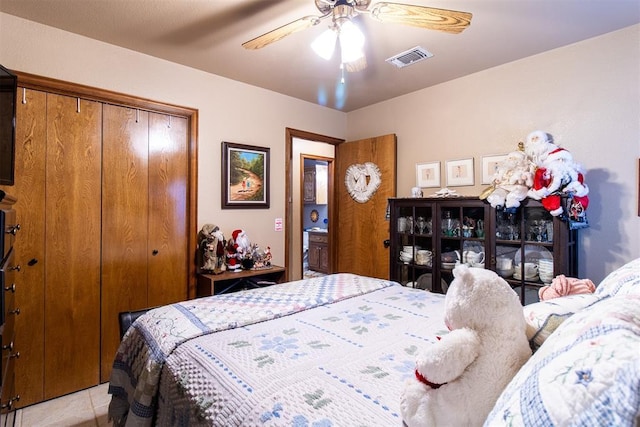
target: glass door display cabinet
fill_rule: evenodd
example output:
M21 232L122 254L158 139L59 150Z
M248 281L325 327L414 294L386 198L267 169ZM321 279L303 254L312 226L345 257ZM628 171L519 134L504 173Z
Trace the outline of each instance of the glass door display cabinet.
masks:
M537 201L526 198L518 209L492 209L493 213L489 232L495 237L491 239L495 255L491 260L491 268L511 284L518 294L523 305L539 301L538 292L541 287L550 284L555 276L562 274L572 277L577 276L577 230L570 228L567 222L558 217L553 216Z
M390 226L391 236L390 241L391 261L390 278L404 285L444 293L453 279L452 270L457 262L462 262L482 268L487 254L485 247L485 228L490 215L490 207L477 198L456 197L451 199L435 198L406 198L390 199Z
M453 270L457 264L463 263L474 267L485 268L486 260L493 258L492 246L486 244L486 227L490 219L491 208L476 197L458 197L441 200L437 205L438 230L436 241L438 256L438 278L444 292L453 279Z
M526 198L518 209L496 209L476 197L451 197L447 198L389 198L390 228L390 278L406 286L445 293L453 278L453 270L457 264L464 263L470 266L494 270L507 281L518 294L522 303L526 304L539 301L538 292L541 287L550 284L556 275L577 276L577 232L565 221L559 217L554 217L537 201Z
M432 284L434 241L433 229L434 225L434 206L432 202L423 198L417 199L389 199L390 219L390 261L390 278L406 286L438 291L440 289L434 289Z

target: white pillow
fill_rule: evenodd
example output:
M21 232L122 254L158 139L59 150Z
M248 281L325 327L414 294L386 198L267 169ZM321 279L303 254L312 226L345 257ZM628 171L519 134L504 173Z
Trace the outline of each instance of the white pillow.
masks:
M606 296L636 294L640 294L640 257L626 264L609 274L597 287L595 293L597 295L601 298Z
M580 294L576 295L571 295L538 302L524 306L523 311L527 327L526 329L527 337L533 350L535 350L542 345L545 340L551 335L561 323L575 313L596 302L599 298L593 294Z
M485 422L485 426L616 426L633 426L640 414L640 294L607 297L578 312L563 322L521 369L502 393Z

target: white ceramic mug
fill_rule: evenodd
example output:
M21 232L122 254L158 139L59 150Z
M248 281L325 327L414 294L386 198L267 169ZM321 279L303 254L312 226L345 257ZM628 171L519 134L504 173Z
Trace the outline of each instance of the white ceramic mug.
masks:
M535 263L529 262L525 262L524 265L524 277L527 278L531 278L535 277L538 273L538 265ZM516 274L520 276L522 269L522 264L518 264L515 266Z
M524 266L524 270L525 278L530 278L536 276L538 272L538 264L536 263L529 262L525 262Z
M513 265L513 261L512 259L507 257L499 256L496 260L496 268L499 270L511 270Z
M472 265L478 263L483 263L485 258L485 256L484 252L475 252L470 250L468 251L464 251L463 254L463 262L468 263L466 264Z

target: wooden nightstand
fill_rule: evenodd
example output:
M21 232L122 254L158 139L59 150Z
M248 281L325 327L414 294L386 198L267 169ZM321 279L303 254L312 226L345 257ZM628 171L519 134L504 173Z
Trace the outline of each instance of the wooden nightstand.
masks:
M237 272L232 272L226 271L220 274L198 274L196 297L200 297L232 292L240 290L266 286L277 283L281 283L284 279L286 271L284 267L274 265L269 269L241 270Z

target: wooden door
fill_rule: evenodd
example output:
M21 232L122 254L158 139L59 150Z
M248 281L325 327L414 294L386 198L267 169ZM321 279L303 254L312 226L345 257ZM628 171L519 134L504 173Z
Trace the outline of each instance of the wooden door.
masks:
M102 190L102 261L101 344L101 381L108 381L111 371L114 357L120 341L118 315L122 311L142 309L148 307L147 296L148 219L149 211L148 195L149 169L148 160L149 140L148 136L149 112L107 104L103 106L103 167Z
M99 384L100 337L100 307L101 197L101 139L102 107L100 103L59 95L47 94L46 193L45 264L45 331L44 398L48 399Z
M16 120L15 183L14 187L0 186L3 190L19 199L15 205L17 222L22 226L14 245L16 254L15 263L21 266L21 271L16 277L15 307L20 308L22 314L16 317L15 330L15 351L20 351L20 357L15 364L15 377L20 400L15 403L20 408L43 400L44 350L44 302L45 230L45 160L46 138L46 92L19 89L16 107Z
M388 279L389 275L389 251L383 242L389 239L389 221L385 220L388 199L396 196L396 137L392 134L378 137L343 143L336 147L336 159L337 163L336 174L336 186L338 229L336 234L337 240L332 246L336 249L338 271ZM363 165L369 161L378 166L380 174L380 186L369 200L363 203L355 201L348 192L344 184L347 168L352 165ZM367 185L373 181L367 176Z
M148 282L148 303L151 307L185 300L187 296L188 278L188 267L195 250L189 252L188 243L188 205L190 193L188 170L188 122L186 118L154 113L149 114L149 217L148 252L149 259Z

